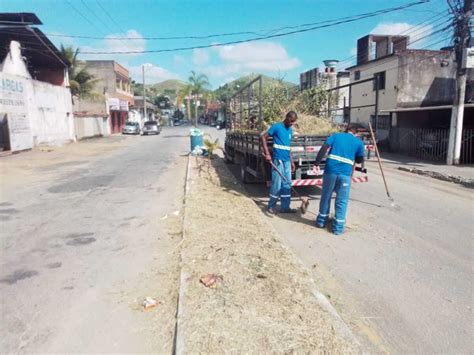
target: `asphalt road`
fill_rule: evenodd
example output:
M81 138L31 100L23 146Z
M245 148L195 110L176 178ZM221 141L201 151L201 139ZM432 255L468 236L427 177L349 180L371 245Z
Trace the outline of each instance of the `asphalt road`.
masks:
M68 150L41 154L33 152L1 158L4 167L0 200L1 234L0 288L1 308L0 352L62 352L66 353L75 352L171 352L173 344L176 286L176 246L179 241L176 231L170 234L170 223L181 206L187 158L179 156L189 150L188 127L166 128L160 136L112 137L93 143L84 142L77 145L75 154L68 158ZM161 304L153 311L143 312L141 304L146 296L154 296ZM105 152L84 156L80 152L80 147L87 147L95 144ZM8 168L19 161L25 174ZM28 155L41 157L51 153L51 159L36 160ZM106 144L117 145L116 149L108 150Z
M397 164L386 164L386 177L396 204L393 208L388 200L376 162L373 158L367 165L369 172L369 183L353 184L348 215L348 231L341 237L336 237L327 231L316 229L313 225L318 208L320 192L318 188L299 188L302 194L311 196L310 211L304 216L291 216L280 215L269 219L281 236L285 244L296 253L313 274L319 286L370 352L417 353L444 353L449 354L470 353L474 351L473 308L473 197L472 190L453 184L396 170ZM247 192L263 210L266 205L268 192L263 185L246 185ZM238 165L229 165L235 176L239 176ZM301 203L294 198L291 205L297 209Z

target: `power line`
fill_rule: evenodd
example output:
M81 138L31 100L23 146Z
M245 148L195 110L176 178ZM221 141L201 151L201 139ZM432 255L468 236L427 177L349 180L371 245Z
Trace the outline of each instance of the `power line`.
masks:
M136 40L140 39L149 40L186 40L207 39L230 36L243 35L265 36L276 35L275 33L284 30L294 30L298 28L327 24L339 21L346 21L351 22L356 20L379 15L399 10L405 10L410 7L430 2L430 0L421 0L419 1L396 7L383 9L372 12L364 13L335 19L303 24L292 26L288 26L271 29L254 31L247 31L200 35L179 36L163 37L151 37L131 38L127 38L127 40ZM75 35L53 34L46 34L50 36L63 37L90 39L105 39L104 37ZM108 40L122 40L125 38L119 37L107 37Z
M411 46L416 43L430 36L444 31L450 27L451 26L443 26L449 23L451 23L451 22L450 18L432 28L428 28L421 32L417 34L417 36L418 38L414 40L409 42L408 45ZM337 68L342 68L345 66L350 66L356 58L358 54L351 56L348 61L347 59L339 64ZM370 49L371 48L367 48L360 54L365 55ZM419 36L427 32L429 32L427 35L420 37ZM433 32L430 32L436 29L440 29Z
M447 22L442 16L446 14L448 10L445 10L436 15L425 20L403 31L398 34L399 36L403 35L407 36L408 35L412 35L418 31L429 26L442 20L441 25ZM356 54L343 59L338 63L337 67L342 68L345 66L350 65L357 56ZM436 24L434 27L430 28L432 30L439 26L441 24ZM365 51L369 51L369 48L366 48ZM414 43L412 42L410 45Z
M343 24L357 21L363 19L372 17L391 12L397 11L428 2L425 0L419 1L400 6L377 11L351 19L341 20L328 24L302 29L281 33L241 40L232 41L221 43L209 44L196 46L182 47L166 49L149 50L139 51L115 51L83 52L83 54L133 54L154 53L173 52L197 49L201 49L215 47L259 41L272 38L284 37L289 35L313 31L318 29L331 27Z
M126 33L126 31L122 29L122 27L116 22L114 18L110 16L108 12L102 5L99 0L96 0L97 5L98 5L105 14L114 24L122 33Z
M90 8L84 0L81 0L82 5L83 4L87 11L91 13L102 25L103 26L108 30L112 32L115 31L112 29Z
M91 25L96 28L96 29L100 31L100 29L81 12L68 0L66 0L67 4L72 8L83 18Z
M437 50L437 52L433 54L420 59L405 63L406 64L398 65L384 69L384 71L389 71L397 69L408 65L417 63L426 60L431 59L439 55L440 54ZM450 38L449 37L449 36L435 42L433 42L429 44L423 48L419 49L417 49L418 51L423 50L429 50L429 47L431 47L438 44L443 42ZM361 76L359 80L370 78L373 76L373 73L366 76ZM385 65L387 63L382 63L374 66L371 66L370 69L374 69L381 66ZM368 63L363 63L365 64L369 64L370 62Z

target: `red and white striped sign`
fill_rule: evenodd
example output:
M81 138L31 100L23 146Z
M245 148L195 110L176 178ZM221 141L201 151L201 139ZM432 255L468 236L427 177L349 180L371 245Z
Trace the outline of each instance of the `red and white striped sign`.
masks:
M321 186L323 181L323 179L319 178L321 179L302 179L292 180L292 186ZM364 176L362 177L353 177L352 180L353 183L359 183L368 182L368 176Z

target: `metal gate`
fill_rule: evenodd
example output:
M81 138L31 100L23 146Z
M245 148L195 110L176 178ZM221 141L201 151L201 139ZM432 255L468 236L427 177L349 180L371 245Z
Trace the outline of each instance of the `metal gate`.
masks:
M262 77L259 76L241 88L233 95L227 98L226 103L226 130L256 130L260 131L263 129L262 110L261 100L262 96Z

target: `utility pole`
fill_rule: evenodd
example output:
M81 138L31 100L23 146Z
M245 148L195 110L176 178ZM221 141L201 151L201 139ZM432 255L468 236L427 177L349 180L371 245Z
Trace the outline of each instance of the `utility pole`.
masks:
M197 128L198 120L198 109L199 103L198 99L200 95L196 94L194 97L195 103L195 125Z
M142 65L142 70L143 88L143 106L144 118L144 122L148 121L147 120L146 103L145 86L145 65Z
M447 165L458 165L460 161L462 137L464 110L465 93L466 87L467 69L462 67L462 60L464 49L467 48L470 40L470 28L472 12L472 0L464 0L463 12L457 8L453 9L455 18L455 39L454 48L457 67L456 74L456 88L451 115L451 120L449 136L449 141L447 155Z

